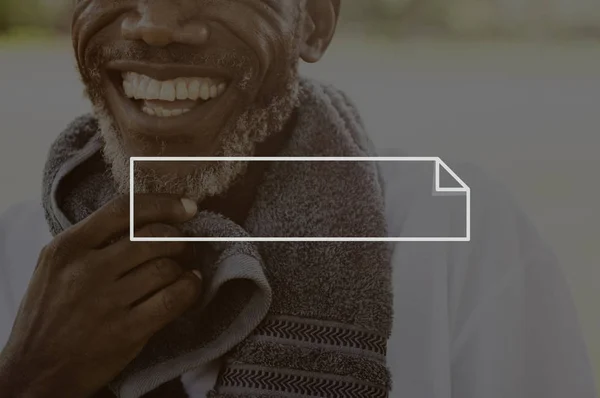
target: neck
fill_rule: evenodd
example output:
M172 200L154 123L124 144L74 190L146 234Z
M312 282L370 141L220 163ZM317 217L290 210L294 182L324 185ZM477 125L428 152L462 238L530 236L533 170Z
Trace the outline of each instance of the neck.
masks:
M221 195L208 198L203 201L199 206L200 210L207 210L221 214L226 217L239 224L243 224L249 212L256 195L257 189L261 182L267 168L271 162L249 162L248 166L245 172L228 191ZM278 155L284 147L288 140L295 126L297 119L297 114L294 112L282 130L272 135L266 140L258 145L255 152L255 156L262 157L273 157Z

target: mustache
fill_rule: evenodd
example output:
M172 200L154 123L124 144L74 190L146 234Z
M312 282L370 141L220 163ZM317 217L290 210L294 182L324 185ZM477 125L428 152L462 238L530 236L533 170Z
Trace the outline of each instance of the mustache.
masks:
M127 61L163 64L172 64L218 68L226 70L232 76L240 77L251 76L255 71L252 55L246 51L238 49L206 48L199 48L187 45L175 43L160 48L150 46L140 41L120 41L107 44L90 42L85 52L83 69L89 73L90 80L97 80L102 69L111 61Z

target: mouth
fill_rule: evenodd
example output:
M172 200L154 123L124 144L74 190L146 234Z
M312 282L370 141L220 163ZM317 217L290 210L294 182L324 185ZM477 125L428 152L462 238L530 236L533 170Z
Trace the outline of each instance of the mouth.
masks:
M217 123L234 98L227 99L231 80L220 71L177 65L153 65L144 63L116 62L108 65L107 75L113 86L113 96L120 104L128 123L137 125L142 131L152 135L172 135L177 133L186 134L182 130L192 125Z
M220 97L227 90L227 83L221 79L205 77L183 77L162 81L150 77L146 75L134 72L121 72L121 87L125 96L132 101L147 115L158 117L174 117L179 116Z

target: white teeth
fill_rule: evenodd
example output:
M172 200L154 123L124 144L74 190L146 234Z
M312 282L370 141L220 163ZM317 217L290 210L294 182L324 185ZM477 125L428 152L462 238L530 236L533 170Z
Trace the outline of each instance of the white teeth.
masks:
M196 100L201 99L205 101L217 98L223 94L226 90L227 84L220 79L193 77L183 77L172 80L164 81L158 81L147 76L132 72L125 72L122 74L123 80L123 91L128 98L133 98L137 100L159 100L173 102L177 100ZM178 111L154 108L156 116L166 115L166 117L174 115L179 116ZM146 106L144 108L151 109Z
M176 98L176 90L175 85L173 81L164 81L166 82L162 82L162 85L159 98L161 100L170 101L174 101Z
M139 99L154 100L159 98L161 91L161 82L146 77L149 81L147 88L143 94L136 99Z
M151 116L164 117L168 117L179 116L188 112L192 109L188 108L176 109L164 109L163 107L150 105L146 103L142 108L143 112Z
M124 91L126 96L130 98L134 96L133 86L131 82L126 80L124 80L123 85Z
M200 90L200 96L203 100L207 101L210 97L210 89L209 82L208 82L205 80L203 80Z
M132 81L132 85L135 93L134 95L135 99L139 99L144 98L148 90L148 87L150 82L149 78L148 78L144 76L140 76L140 77Z
M152 116L156 115L156 114L155 110L147 106L144 106L143 109L144 112Z
M176 96L178 100L183 100L188 99L188 88L186 83L184 79L179 79L177 80L176 89Z
M199 80L198 79L194 79L189 83L188 88L188 98L192 100L196 100L199 98L200 94L200 88L201 84Z

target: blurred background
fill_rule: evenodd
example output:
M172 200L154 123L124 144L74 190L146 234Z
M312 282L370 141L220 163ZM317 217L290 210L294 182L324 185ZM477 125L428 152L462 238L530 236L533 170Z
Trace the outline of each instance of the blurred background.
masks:
M569 279L600 383L600 190L598 182L599 163L600 89L600 0L343 0L343 13L339 32L327 57L320 64L303 66L305 73L335 84L348 92L360 108L375 142L399 147L411 156L436 156L474 163L507 187L535 221L546 240L552 244ZM39 197L41 172L49 143L74 117L88 110L75 69L69 42L70 10L74 0L0 0L0 126L0 213L12 203Z

